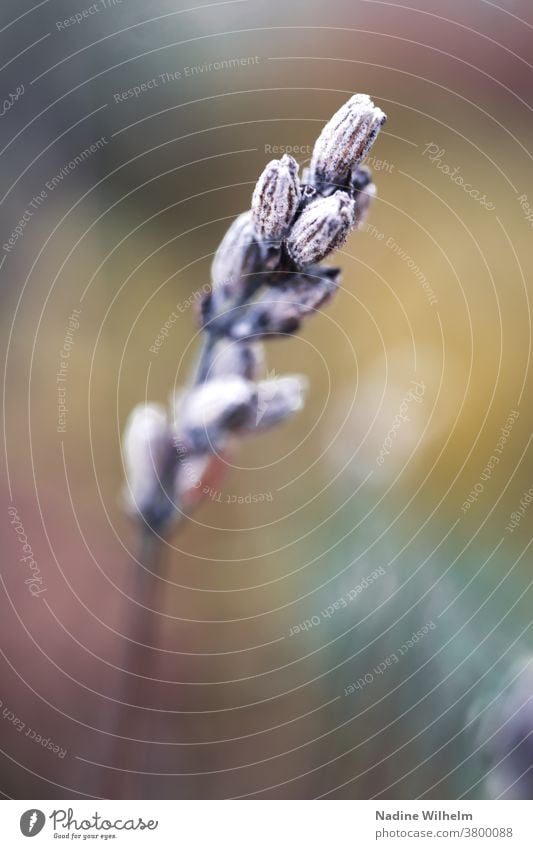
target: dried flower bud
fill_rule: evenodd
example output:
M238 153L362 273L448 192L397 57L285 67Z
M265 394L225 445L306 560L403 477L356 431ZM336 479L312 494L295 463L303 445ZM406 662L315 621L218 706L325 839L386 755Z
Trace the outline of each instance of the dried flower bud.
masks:
M251 213L245 211L230 226L216 252L212 263L211 274L214 291L221 290L226 294L234 296L240 293L242 289L252 286L252 276L262 268L262 262L264 253L256 238Z
M126 479L126 484L123 491L124 505L128 513L144 515L153 503L155 494L160 488L165 465L173 450L172 436L164 407L157 404L140 404L133 409L127 421L123 438L123 451Z
M182 399L179 412L179 427L184 445L192 452L200 452L218 450L224 445L228 433L237 429L250 418L255 407L257 393L255 385L250 381L238 376L232 376L207 381L195 388Z
M252 218L256 233L263 240L278 242L284 238L288 231L298 208L300 197L300 185L298 175L298 164L294 158L286 154L280 160L274 159L268 163L258 180L252 196Z
M317 185L330 183L344 186L351 171L366 155L386 120L386 116L379 107L375 106L369 96L364 94L356 94L336 112L323 129L315 144L310 165L311 181Z
M291 274L286 281L265 291L241 319L232 326L231 331L232 338L271 337L280 336L295 332L299 329L302 319L306 316L314 313L333 297L337 289L340 278L340 270L336 268L328 268L317 266L315 275L313 266L305 273Z
M217 345L213 354L211 367L208 373L208 380L236 375L251 380L256 380L264 366L264 355L263 346L259 343L250 343L222 340Z
M260 381L257 385L257 394L256 411L254 419L249 422L241 429L249 433L264 431L280 423L302 408L304 403L304 397L307 386L307 379L300 375L289 375L284 377Z
M331 252L343 245L354 222L355 206L353 199L345 192L338 191L328 197L321 197L309 204L304 210L293 226L287 242L287 248L290 256L297 267L304 268L309 265L319 262Z

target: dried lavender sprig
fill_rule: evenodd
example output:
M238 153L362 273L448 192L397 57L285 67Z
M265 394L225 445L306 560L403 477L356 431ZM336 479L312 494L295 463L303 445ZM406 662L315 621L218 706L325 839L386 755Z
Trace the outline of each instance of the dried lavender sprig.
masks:
M183 394L177 416L166 416L160 408L135 409L128 425L125 443L127 478L131 495L126 502L151 532L162 533L180 513L188 491L182 468L194 459L198 469L212 454L225 449L231 439L278 424L301 407L305 382L297 376L258 382L258 358L251 353L251 342L258 337L269 338L299 331L303 320L330 300L338 286L341 271L317 265L345 241L351 229L360 225L376 192L369 170L361 165L386 117L367 95L355 95L328 121L316 143L305 183L300 183L297 162L290 156L269 162L262 173L253 192L251 210L240 215L229 228L215 255L212 266L212 291L201 304L200 321L204 342L192 387Z
M157 611L159 584L153 578L160 568L162 536L201 502L205 481L215 485L233 441L278 425L302 407L306 385L299 375L261 381L262 346L256 341L298 331L306 317L323 307L337 291L341 272L315 264L342 243L351 228L361 224L375 191L370 171L361 164L386 116L364 95L356 95L335 114L317 140L310 167L300 183L296 161L288 156L268 164L259 180L252 198L252 210L238 217L225 235L212 263L212 292L202 305L200 321L204 343L192 385L172 400L168 411L160 405L140 405L130 414L124 438L126 481L124 504L136 518L139 531L138 561L146 568L129 572L135 581L131 593L141 598L148 611ZM141 701L139 689L143 682L137 644L154 645L154 618L145 616L140 625L135 620L135 641L130 641L123 667L135 673L126 682L121 704L133 705ZM127 797L142 795L132 772ZM124 731L122 713L117 720L117 742ZM338 188L348 197L336 197ZM327 218L319 217L327 209Z

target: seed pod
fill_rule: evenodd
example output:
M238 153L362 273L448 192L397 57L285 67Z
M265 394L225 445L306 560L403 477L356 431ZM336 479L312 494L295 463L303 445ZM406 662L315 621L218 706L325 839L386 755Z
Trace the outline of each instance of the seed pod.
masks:
M211 274L214 292L221 290L229 296L235 296L245 287L249 287L252 283L251 276L262 268L263 251L256 238L251 213L245 211L231 225L222 240L215 254L211 269Z
M311 264L319 262L332 251L343 245L354 222L355 204L353 200L346 192L338 191L328 197L321 197L309 204L304 210L293 226L287 242L287 247L289 255L298 268L304 268Z
M298 164L294 158L286 154L280 160L274 159L268 163L258 180L252 196L252 217L255 230L259 238L268 241L278 242L282 240L288 231L298 208L300 197L300 184L298 176Z
M386 120L386 116L380 108L375 106L369 96L364 94L356 94L339 109L325 126L315 144L310 165L311 181L317 185L327 183L344 186L353 168L366 156L380 129Z
M305 273L292 273L285 282L268 288L240 320L231 327L231 335L236 339L248 339L256 337L280 337L298 331L303 318L316 312L333 297L338 287L341 271L337 268L328 268L319 266L315 269L311 268Z
M157 404L140 404L133 409L127 421L123 438L123 450L126 479L123 495L125 509L130 513L144 515L153 502L155 494L160 487L165 465L173 450L172 438L164 407Z
M193 453L200 453L206 451L217 451L225 444L228 434L235 430L250 418L255 407L256 397L256 388L254 383L239 376L231 376L210 380L195 388L182 399L179 411L179 428L185 449Z

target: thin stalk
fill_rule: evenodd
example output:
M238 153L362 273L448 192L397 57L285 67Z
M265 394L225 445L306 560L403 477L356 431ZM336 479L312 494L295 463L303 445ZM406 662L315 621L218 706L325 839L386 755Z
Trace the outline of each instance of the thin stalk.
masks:
M129 577L128 596L141 601L146 610L134 611L127 619L130 625L125 628L126 643L121 664L122 670L119 690L116 696L112 743L105 762L110 766L106 794L107 798L144 798L144 776L120 771L122 767L129 766L125 753L128 743L122 738L143 738L145 723L141 722L134 706L142 706L145 681L143 675L142 646L157 646L157 612L162 564L162 550L161 539L144 523L139 525L137 561ZM156 664L150 666L151 677L155 677ZM134 768L144 768L137 760ZM142 760L148 766L145 755Z
M210 371L213 351L216 344L217 338L213 333L207 332L204 337L202 346L195 371L194 385L199 385L205 382Z

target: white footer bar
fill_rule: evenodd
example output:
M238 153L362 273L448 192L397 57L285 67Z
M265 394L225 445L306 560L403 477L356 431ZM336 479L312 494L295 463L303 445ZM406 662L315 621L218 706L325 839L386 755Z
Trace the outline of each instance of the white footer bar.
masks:
M207 849L229 846L233 849L265 849L293 847L336 849L367 849L371 846L416 849L447 847L507 847L511 849L531 849L533 842L531 819L531 802L503 801L444 802L362 801L280 801L276 800L216 801L147 800L139 801L9 801L2 802L0 807L1 845L6 847L32 846L36 848L76 844L80 845L128 847L181 847Z

